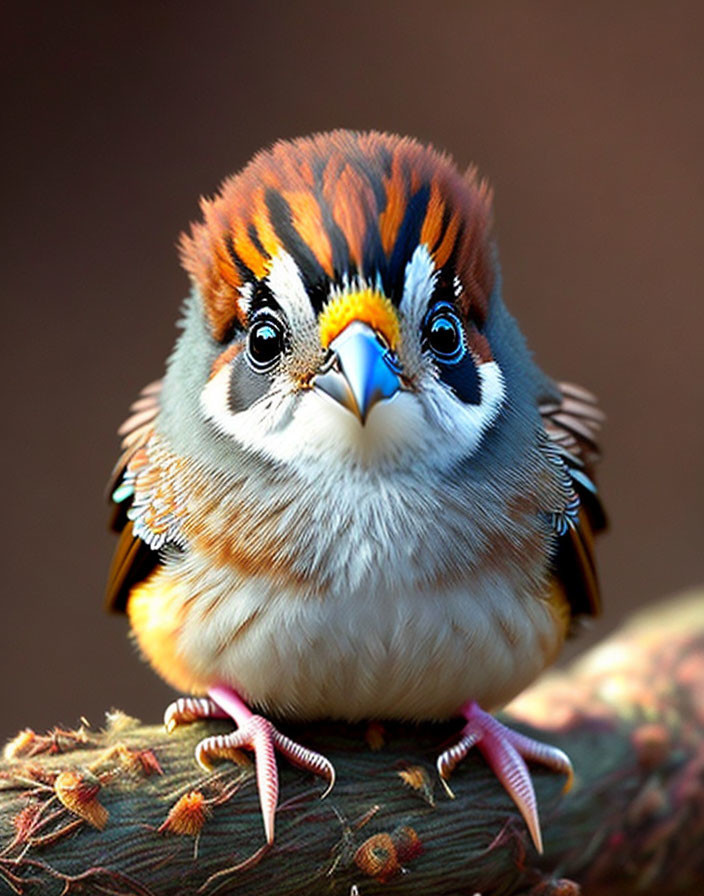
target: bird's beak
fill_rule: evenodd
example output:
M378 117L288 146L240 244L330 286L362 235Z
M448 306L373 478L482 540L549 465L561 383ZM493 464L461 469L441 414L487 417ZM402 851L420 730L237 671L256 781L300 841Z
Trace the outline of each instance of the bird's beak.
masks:
M392 398L402 387L400 373L393 354L380 339L375 330L362 321L353 321L330 343L328 355L320 371L312 380L313 387L331 398L356 415L363 425L372 407L380 401Z

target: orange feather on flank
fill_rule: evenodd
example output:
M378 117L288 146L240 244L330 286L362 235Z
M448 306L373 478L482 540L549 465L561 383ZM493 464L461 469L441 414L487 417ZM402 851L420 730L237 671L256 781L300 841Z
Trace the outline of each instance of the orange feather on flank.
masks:
M169 578L164 568L160 566L145 580L131 590L127 604L127 612L134 636L142 653L158 673L175 689L194 694L205 694L211 683L198 680L179 652L178 637L184 623L188 601L183 586Z

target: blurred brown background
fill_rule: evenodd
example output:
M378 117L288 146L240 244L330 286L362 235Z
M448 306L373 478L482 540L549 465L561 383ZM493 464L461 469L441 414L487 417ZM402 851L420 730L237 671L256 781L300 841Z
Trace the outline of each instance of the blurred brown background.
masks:
M385 129L417 135L449 150L462 166L474 160L494 184L506 295L542 365L554 375L587 384L599 394L609 416L600 481L613 525L599 547L605 606L592 640L638 605L704 580L702 495L704 446L702 357L704 318L704 18L701 3L605 3L329 2L168 4L25 4L4 12L1 61L4 91L2 223L3 540L0 738L25 725L73 724L82 713L96 725L111 704L151 721L159 718L170 692L135 656L123 620L102 614L102 588L112 546L102 488L118 449L114 431L141 386L158 375L175 336L174 321L188 285L174 251L178 233L197 213L197 199L273 139L338 126Z

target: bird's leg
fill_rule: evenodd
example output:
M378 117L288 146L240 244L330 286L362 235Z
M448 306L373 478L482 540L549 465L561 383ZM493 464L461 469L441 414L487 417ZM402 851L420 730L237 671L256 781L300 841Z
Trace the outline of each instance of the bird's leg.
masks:
M524 760L539 762L553 770L566 775L565 793L570 788L573 780L572 764L566 754L560 750L513 731L482 710L473 700L461 706L460 713L467 722L457 743L441 754L437 760L437 768L444 786L450 796L454 796L446 782L455 767L468 753L474 745L478 748L516 805L525 821L532 839L538 852L542 853L542 840L535 794L530 775Z
M212 736L200 741L196 748L196 760L205 769L209 771L214 760L225 758L236 760L241 749L251 749L254 753L257 784L266 838L270 844L274 838L274 819L278 798L278 778L275 754L277 750L294 764L326 779L329 784L322 796L326 796L334 784L335 776L334 767L325 757L293 741L278 731L269 720L253 713L234 690L226 686L216 686L211 689L207 700L198 701L203 709L214 710L208 714L231 718L237 724L237 730L230 734Z

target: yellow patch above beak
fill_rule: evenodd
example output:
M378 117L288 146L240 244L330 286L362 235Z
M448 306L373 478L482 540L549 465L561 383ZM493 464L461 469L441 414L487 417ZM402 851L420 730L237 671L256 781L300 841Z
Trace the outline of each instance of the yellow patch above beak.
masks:
M395 307L389 299L377 290L368 287L363 289L337 296L328 302L319 316L319 330L322 347L327 349L332 341L353 321L364 322L384 337L392 350L396 350L400 335L400 326Z

